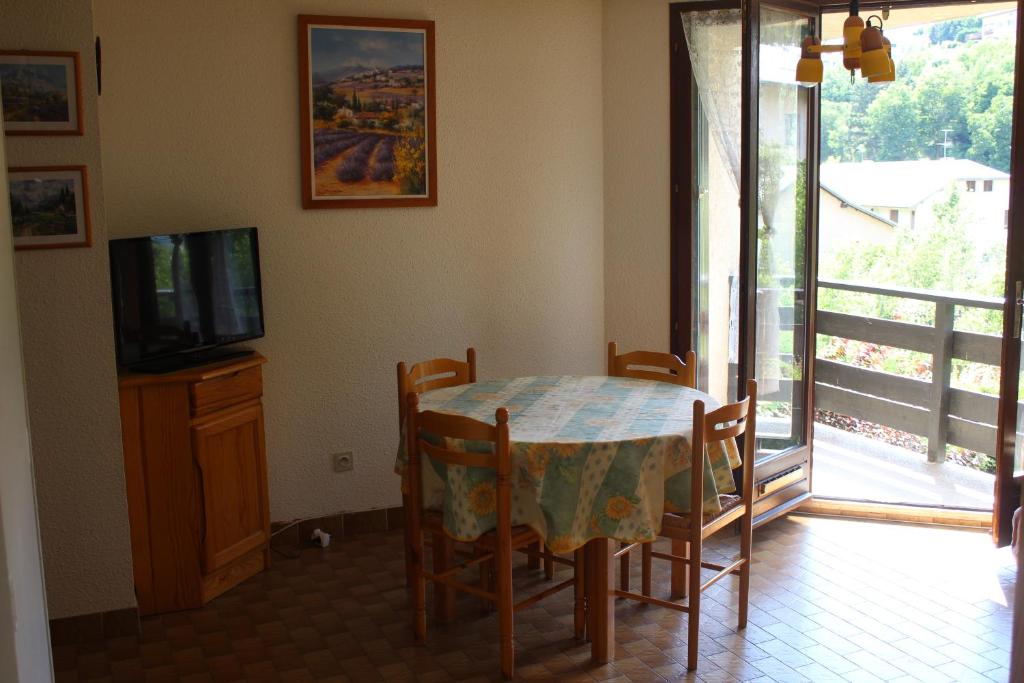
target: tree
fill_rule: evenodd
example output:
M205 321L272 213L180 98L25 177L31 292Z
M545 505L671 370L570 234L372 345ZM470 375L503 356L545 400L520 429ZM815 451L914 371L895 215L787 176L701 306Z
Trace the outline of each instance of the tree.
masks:
M946 155L956 158L962 158L966 152L970 142L965 103L964 70L958 62L953 62L928 70L913 86L913 105L916 111L917 125L917 139L920 145L917 155L929 158L941 158ZM940 145L947 141L947 137L944 131L948 131L949 147L944 151Z
M982 19L978 17L968 17L966 18L949 20L933 24L929 30L930 41L934 44L946 41L966 42L968 34L980 32L982 27Z
M915 159L921 156L921 146L918 133L918 114L914 105L913 92L907 84L895 83L884 90L877 96L868 108L868 133L867 150L872 160L889 161Z
M1010 171L1010 147L1006 142L1011 139L1013 99L1011 95L1000 94L993 98L988 110L979 113L971 112L966 115L970 131L970 146L967 152L967 157L986 165L1006 172Z
M836 60L828 62L822 86L822 158L842 161L940 158L944 152L938 145L945 140L944 130L948 130L952 145L946 154L958 158L968 158L1004 171L1009 171L1009 132L1012 126L1012 105L1014 66L1014 52L1011 41L990 40L947 47L932 47L914 52L897 61L897 81L889 85L870 84L861 78L852 79Z

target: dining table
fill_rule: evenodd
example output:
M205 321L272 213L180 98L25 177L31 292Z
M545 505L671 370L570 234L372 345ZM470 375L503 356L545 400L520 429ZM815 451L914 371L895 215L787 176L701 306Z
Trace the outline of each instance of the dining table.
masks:
M566 375L521 377L489 380L429 391L420 396L419 409L464 416L493 424L497 407L509 410L510 452L512 463L512 524L532 526L554 554L569 553L583 546L586 559L588 631L594 661L609 662L614 655L614 553L621 543L654 541L659 534L663 512L689 512L693 405L702 400L709 411L721 405L711 395L668 382L618 377ZM445 532L455 540L471 542L494 527L493 470L446 465L426 459L423 463L423 507L441 511ZM719 496L736 492L732 471L741 464L739 451L733 439L706 447L702 509L704 515L720 512ZM406 452L403 433L395 468L405 481Z

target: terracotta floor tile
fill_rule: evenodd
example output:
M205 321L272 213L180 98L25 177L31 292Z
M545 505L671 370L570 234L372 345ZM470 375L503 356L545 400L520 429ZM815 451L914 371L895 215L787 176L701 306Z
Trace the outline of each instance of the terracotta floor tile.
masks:
M793 515L756 530L749 627L736 632L736 580L724 579L703 594L697 673L685 671L687 615L621 600L616 607L616 662L604 665L591 664L588 645L572 638L571 591L560 594L516 614L517 679L560 682L769 681L1006 681L1012 617L1006 605L1012 603L1015 573L1005 551L994 551L985 535L972 532ZM335 541L328 550L305 550L292 560L275 554L272 567L199 610L144 618L139 635L54 648L56 681L320 681L352 683L371 681L437 683L499 680L496 612L482 613L476 597L459 597L456 623L442 626L429 617L426 645L414 644L404 580L401 531ZM517 589L547 585L540 574L517 562L514 573ZM724 533L705 550L712 562L726 558L736 539ZM655 564L654 595L667 595L668 569ZM639 578L638 552L631 575ZM555 577L570 576L561 566Z

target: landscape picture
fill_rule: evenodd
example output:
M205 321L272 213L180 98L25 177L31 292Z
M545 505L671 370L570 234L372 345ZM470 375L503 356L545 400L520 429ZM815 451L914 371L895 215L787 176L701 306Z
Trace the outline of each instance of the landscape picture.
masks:
M81 134L78 59L78 53L0 52L0 93L3 105L5 133L10 134Z
M11 168L8 175L9 195L15 249L54 247L86 246L90 244L89 219L85 167L47 167L43 168Z
M436 204L432 194L433 155L432 34L432 22L384 22L377 20L348 20L343 24L326 23L325 17L300 18L300 43L305 35L304 58L308 61L304 81L305 104L309 114L304 116L304 206L367 206ZM386 26L358 24L362 21L395 24ZM303 19L313 19L303 29Z

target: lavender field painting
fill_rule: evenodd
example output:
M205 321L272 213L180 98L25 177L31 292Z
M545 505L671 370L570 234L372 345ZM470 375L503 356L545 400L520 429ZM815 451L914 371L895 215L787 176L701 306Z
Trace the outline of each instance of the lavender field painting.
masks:
M310 166L313 198L362 198L425 197L428 191L427 130L426 35L421 30L332 25L309 25L309 56Z

